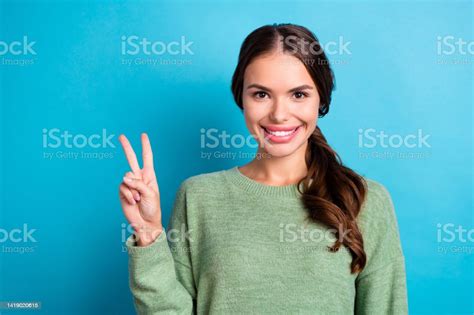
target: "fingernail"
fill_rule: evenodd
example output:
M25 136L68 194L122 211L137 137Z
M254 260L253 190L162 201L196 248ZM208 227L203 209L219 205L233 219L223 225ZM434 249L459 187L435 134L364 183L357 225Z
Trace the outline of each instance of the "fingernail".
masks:
M126 183L127 182L131 183L132 181L132 179L127 177L123 177L123 179Z
M140 196L137 192L135 195L134 193L134 197L137 202L140 201Z

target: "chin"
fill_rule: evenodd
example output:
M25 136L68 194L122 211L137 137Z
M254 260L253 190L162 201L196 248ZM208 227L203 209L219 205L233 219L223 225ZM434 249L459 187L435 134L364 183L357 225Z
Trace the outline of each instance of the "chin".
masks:
M280 145L272 145L270 148L268 144L267 145L267 146L263 148L263 152L264 152L275 158L280 157L284 157L289 156L297 151L297 150L299 146L295 147L294 145L289 146L285 144L286 148Z

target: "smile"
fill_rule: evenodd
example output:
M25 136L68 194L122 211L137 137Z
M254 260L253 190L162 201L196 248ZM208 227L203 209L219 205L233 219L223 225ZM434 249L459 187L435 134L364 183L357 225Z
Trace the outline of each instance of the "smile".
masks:
M264 130L267 132L272 135L280 137L288 136L296 132L297 128L294 129L290 131L273 131L266 129Z
M291 127L265 127L261 126L264 131L265 135L265 139L269 140L272 142L281 143L285 143L291 141L298 132L301 126Z

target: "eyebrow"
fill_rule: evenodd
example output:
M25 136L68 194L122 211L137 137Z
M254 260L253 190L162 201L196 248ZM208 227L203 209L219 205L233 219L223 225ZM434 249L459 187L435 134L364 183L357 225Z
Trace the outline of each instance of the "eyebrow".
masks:
M287 92L293 92L301 90L309 89L313 89L313 87L305 84L291 89ZM247 86L247 89L253 88L257 88L266 91L271 92L271 89L266 87L259 84L249 84L251 85Z

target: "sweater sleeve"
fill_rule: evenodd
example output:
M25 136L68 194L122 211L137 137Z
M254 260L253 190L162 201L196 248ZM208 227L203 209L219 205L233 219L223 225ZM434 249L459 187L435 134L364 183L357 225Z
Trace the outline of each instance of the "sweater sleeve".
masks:
M356 291L355 314L408 314L408 307L406 283L405 261L399 236L398 225L392 200L389 193L383 185L377 183L375 189L373 207L363 215L361 228L367 243L366 253L367 257L367 262L365 267L356 279Z
M183 231L188 231L186 220L186 201L184 183L179 188L174 204L173 211L169 224L168 229L164 229L153 243L144 247L136 246L134 234L128 238L126 244L129 256L129 283L137 314L193 314L196 294L189 249L189 239Z

